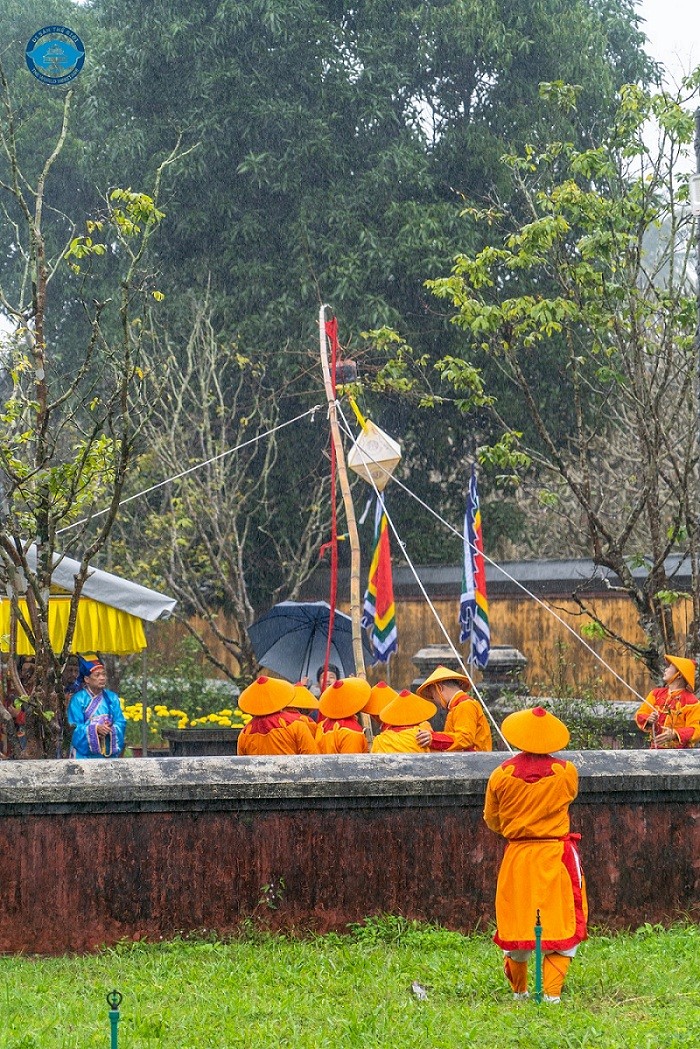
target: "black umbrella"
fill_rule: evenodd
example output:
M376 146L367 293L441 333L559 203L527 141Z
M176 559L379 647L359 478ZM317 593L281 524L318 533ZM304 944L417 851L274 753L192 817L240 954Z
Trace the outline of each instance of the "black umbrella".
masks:
M326 602L303 602L283 601L249 627L249 635L258 663L294 682L310 675L315 676L317 669L325 664L330 614L330 605ZM352 641L352 624L350 616L335 610L330 656L330 662L338 666L343 677L354 674L356 670ZM376 660L364 633L362 638L364 659L371 666Z

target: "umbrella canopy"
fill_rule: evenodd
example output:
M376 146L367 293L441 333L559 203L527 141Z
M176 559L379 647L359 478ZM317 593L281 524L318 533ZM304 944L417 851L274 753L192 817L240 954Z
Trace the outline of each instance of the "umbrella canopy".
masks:
M256 657L261 665L278 673L293 682L316 673L318 667L323 666L325 661L331 606L326 602L298 602L286 601L277 604L249 628L249 635ZM352 642L352 624L350 616L335 610L329 662L338 665L343 677L354 674L356 670ZM363 634L363 650L366 663L371 665L377 660Z

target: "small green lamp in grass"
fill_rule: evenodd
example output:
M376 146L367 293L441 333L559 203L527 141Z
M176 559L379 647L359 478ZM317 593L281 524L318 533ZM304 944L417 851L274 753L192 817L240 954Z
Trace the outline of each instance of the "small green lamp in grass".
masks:
M118 1049L118 1025L120 1018L119 1007L123 999L122 994L116 990L113 990L105 996L110 1007L109 1016L111 1028L111 1049Z
M542 999L542 949L541 945L542 933L542 928L539 908L536 913L536 921L534 929L535 937L535 990L534 997L537 1004L541 1003Z

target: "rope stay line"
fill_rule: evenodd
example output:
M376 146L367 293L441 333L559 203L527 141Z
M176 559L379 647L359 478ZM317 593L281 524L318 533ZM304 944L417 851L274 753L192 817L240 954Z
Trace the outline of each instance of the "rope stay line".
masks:
M262 440L310 416L315 416L323 407L317 403L311 408L219 454L192 466L120 501L118 507L123 506ZM594 659L626 689L642 702L652 705L614 670L592 646L548 604L531 591L498 563L484 553L484 560L553 617L592 655ZM479 691L463 662L427 593L407 552L404 544L384 504L384 499L380 497L387 519L426 601L471 685L494 724L498 728L492 715L481 698ZM454 535L464 541L464 535L395 476L389 475L401 489ZM57 530L55 534L59 535L91 522L109 512L108 507ZM346 436L354 442L355 438L340 403L337 399L336 404ZM383 473L389 473L382 464L376 460L365 449L364 453ZM372 485L376 494L381 495L372 479Z
M512 752L512 748L503 735L498 723L485 702L482 695L454 644L440 616L426 591L422 581L406 549L406 545L401 538L390 514L385 505L383 495L378 489L370 471L368 477L397 542L400 546L423 596L435 619L440 629L476 696L508 750ZM354 439L341 406L338 402L338 410L343 422L346 435ZM366 456L372 460L371 455Z
M313 416L321 410L321 405L316 405L303 413L245 441L236 446L216 455L164 480L159 482L144 490L120 501L118 505L120 507L144 496L166 485L182 478L202 468L220 460L277 432L309 416ZM56 535L64 533L83 524L89 523L109 512L109 507L57 530Z
M612 676L639 700L652 706L646 698L641 695L612 668L574 629L545 602L532 592L504 568L484 553L484 559L505 577L556 619ZM391 479L413 499L433 516L445 527L463 541L464 535L426 503L393 474ZM354 442L355 438L348 424L347 419L339 406L340 414L343 420L346 435ZM367 450L363 450L363 454L385 473L387 472L381 463L376 461ZM397 539L405 552L404 544L397 535Z

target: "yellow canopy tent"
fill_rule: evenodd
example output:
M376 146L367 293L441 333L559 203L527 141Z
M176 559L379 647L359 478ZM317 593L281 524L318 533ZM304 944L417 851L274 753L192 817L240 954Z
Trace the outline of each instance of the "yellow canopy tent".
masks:
M95 651L117 655L137 653L147 648L143 622L169 618L176 603L174 599L107 572L91 567L80 598L71 652L77 653ZM49 633L53 649L57 652L62 649L67 629L71 594L80 563L63 555L56 555L52 576L52 586L49 601ZM9 652L10 612L10 599L4 596L0 602L0 651ZM22 628L18 623L16 655L31 655L34 650ZM20 599L20 608L26 616L26 603Z

